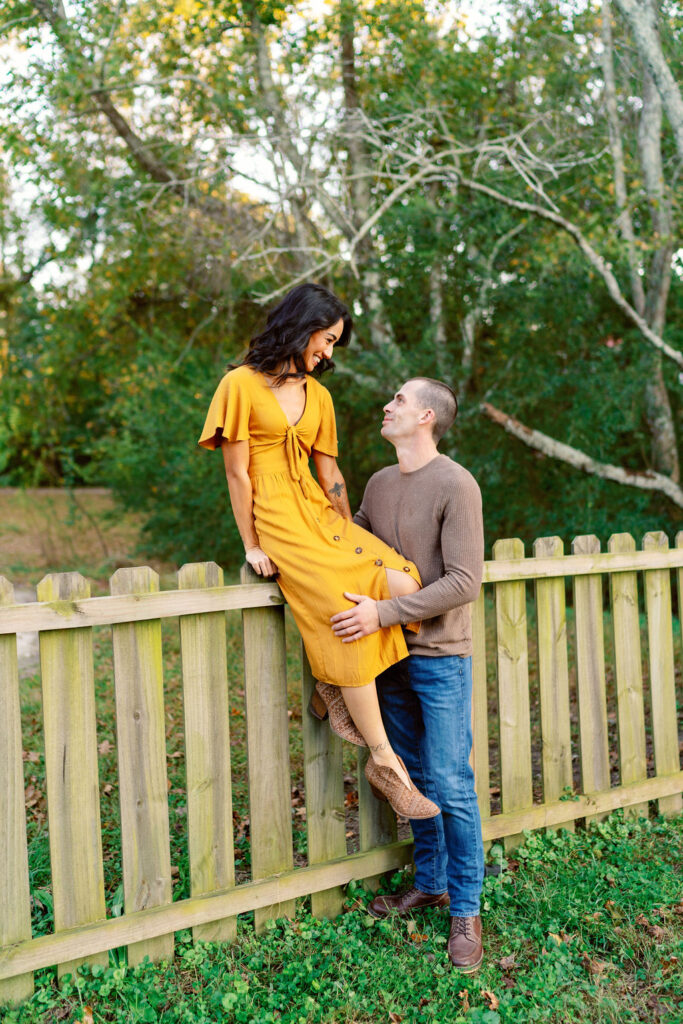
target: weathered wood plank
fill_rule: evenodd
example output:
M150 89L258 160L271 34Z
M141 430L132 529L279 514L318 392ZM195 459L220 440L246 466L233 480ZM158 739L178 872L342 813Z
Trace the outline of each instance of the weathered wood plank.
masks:
M537 579L535 586L537 621L538 660L542 745L542 762L544 797L546 803L558 801L565 790L573 788L569 695L565 587L564 579ZM563 543L559 537L546 537L535 540L533 548L535 558L563 558ZM569 820L562 826L573 832L573 821Z
M286 603L276 583L238 585L213 589L186 591L167 591L137 595L105 596L78 600L13 605L0 611L0 634L27 631L58 630L141 621L191 614L198 614L254 607L269 607Z
M471 606L473 651L472 660L473 691L472 698L472 717L473 739L472 762L475 774L475 787L482 821L490 817L490 785L488 731L487 678L486 653L485 598L483 586L478 598Z
M642 668L637 574L633 573L610 574L610 586L615 655L615 671L617 687L617 711L619 731L619 752L621 784L626 785L640 781L647 776ZM618 553L635 550L635 540L628 534L615 534L610 537L608 544L609 550ZM642 815L647 816L647 804L631 807L631 813L635 816Z
M178 901L167 907L152 908L109 920L102 924L75 928L68 934L43 936L12 947L0 948L0 980L53 964L61 958L79 956L86 951L108 950L141 939L145 940L257 909L280 905L307 895L401 868L412 862L412 844L409 840L397 843L342 858L327 864L298 868L264 880L243 884L226 892Z
M670 570L648 570L644 575L648 633L649 666L655 765L657 775L667 775L679 769L679 750L677 720L674 664ZM668 537L662 532L652 532L646 534L643 540L643 550L668 550ZM680 794L659 800L659 811L663 814L679 813L683 806L683 802Z
M574 579L574 599L576 640L577 692L579 715L579 736L582 788L584 792L602 792L610 789L610 773L606 699L602 576L596 575ZM600 541L595 535L583 535L573 539L572 550L580 554L596 554L600 549Z
M64 958L75 959L86 954L111 949L141 939L148 939L249 911L257 907L265 907L399 868L411 863L413 846L408 840L339 859L331 863L299 868L265 880L238 886L225 892L176 902L166 907L153 908L103 922L72 929L62 934L43 936L0 950L0 980L46 967ZM555 826L571 813L575 819L603 814L624 806L683 792L683 770L669 776L657 776L628 787L617 787L605 793L577 797L575 801L533 807L524 811L494 816L482 825L485 840L493 840L528 829Z
M397 837L397 823L395 813L388 803L375 798L367 781L364 770L369 754L368 748L359 748L357 758L358 803L359 846L361 851L367 851L376 847L394 843ZM364 879L368 888L376 890L382 877L378 875Z
M112 630L116 707L117 745L125 910L131 912L170 903L172 898L165 736L161 626L159 620L114 625ZM110 579L110 588L114 595L151 592L159 588L158 575L148 567L118 569ZM135 943L128 948L129 965L139 964L147 955L153 961L171 957L173 952L173 935Z
M21 632L68 629L195 614L283 604L284 599L276 583L260 583L193 591L168 591L131 597L100 597L56 603L40 602L13 605L0 611L0 635ZM566 556L562 559L516 559L484 562L483 583L559 577L683 567L683 550L676 548L666 552L601 553L596 556Z
M495 583L501 581L587 575L602 573L615 573L627 571L640 571L650 568L657 569L678 567L683 561L683 552L644 552L635 550L631 552L619 553L601 553L581 557L573 555L564 556L562 560L548 559L514 559L489 561L484 563L483 583Z
M101 837L92 639L91 629L85 628L67 632L43 632L39 638L43 704L46 782L49 826L49 839L54 907L55 932L102 919L106 917ZM65 602L89 597L89 584L78 572L47 575L38 585L37 594L40 601ZM107 954L96 954L59 964L58 975L71 974L83 959L92 964L107 964Z
M235 884L230 753L230 733L225 612L180 617L180 629L185 731L189 855L191 896L196 896L229 888ZM178 573L178 588L195 589L223 586L223 571L215 562L185 564ZM196 927L192 930L195 941L235 941L237 918L231 917Z
M503 812L518 811L531 806L533 801L532 784L526 598L525 581L499 582L495 588L497 636L497 654L501 775L501 799ZM524 558L524 545L519 539L502 539L495 542L493 552L495 561ZM521 842L521 835L506 838L506 849L512 849Z
M0 947L31 939L31 909L29 883L22 747L21 715L16 636L0 637L0 824ZM32 972L0 982L0 1003L17 1003L29 997L34 989ZM14 589L8 580L0 575L0 607L14 603Z
M262 607L243 610L245 698L249 776L252 879L258 880L292 868L293 856L291 813L291 784L289 758L284 607ZM255 928L257 932L263 931L267 920L280 917L294 917L296 904L290 900L255 909ZM240 571L241 582L246 583L258 577L246 564Z
M346 855L345 814L342 759L342 740L330 729L328 721L319 722L306 710L316 684L302 643L302 727L304 754L304 777L309 864L323 863ZM314 917L333 918L342 911L343 893L340 886L311 895L311 907Z

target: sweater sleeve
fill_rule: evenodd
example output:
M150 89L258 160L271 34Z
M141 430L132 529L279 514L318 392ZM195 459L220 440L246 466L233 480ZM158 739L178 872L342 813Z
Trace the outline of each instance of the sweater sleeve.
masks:
M453 608L470 603L478 596L482 581L484 547L481 493L476 481L468 474L449 495L444 508L441 526L441 546L444 574L415 594L379 601L377 605L380 625L384 627L429 619L440 615Z

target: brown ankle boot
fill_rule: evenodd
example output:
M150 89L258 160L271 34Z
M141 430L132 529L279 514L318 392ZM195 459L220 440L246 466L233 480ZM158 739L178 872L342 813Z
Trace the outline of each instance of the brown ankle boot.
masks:
M451 916L450 934L447 947L448 953L452 966L464 974L474 973L480 966L483 960L482 931L480 916L464 917Z
M317 681L315 688L316 692L322 699L329 714L330 726L333 731L342 738L358 746L366 747L367 743L353 721L344 700L339 686Z
M409 789L393 769L383 765L378 765L370 756L365 767L365 774L374 794L378 799L388 801L396 813L409 818L424 819L434 817L441 813L439 807L419 792L411 781ZM402 760L397 755L397 760L408 778L408 773Z

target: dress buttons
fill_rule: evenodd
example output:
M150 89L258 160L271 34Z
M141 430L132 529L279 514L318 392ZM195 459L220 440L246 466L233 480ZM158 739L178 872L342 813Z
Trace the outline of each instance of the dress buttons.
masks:
M356 546L355 553L359 554L362 553L363 550L361 546L357 547Z
M383 561L380 559L376 559L375 564L377 566L381 566L383 565Z
M411 571L409 566L404 566L403 569L403 571L408 573Z
M333 539L334 541L338 541L340 540L340 536L338 535L334 535Z

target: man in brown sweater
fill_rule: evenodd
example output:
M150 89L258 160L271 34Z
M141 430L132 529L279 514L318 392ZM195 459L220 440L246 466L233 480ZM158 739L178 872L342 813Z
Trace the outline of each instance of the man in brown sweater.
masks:
M380 470L368 482L361 507L354 520L416 563L424 589L413 595L377 601L364 595L346 594L356 607L332 617L334 633L350 643L385 626L422 621L419 633L406 632L410 656L378 677L377 688L388 738L420 790L442 809L439 817L411 822L414 836L415 884L404 893L374 898L369 908L371 915L408 914L422 907L450 907L451 921L448 951L453 966L466 973L476 971L483 959L479 906L484 864L480 819L470 763L471 733L472 652L470 603L477 597L481 583L484 553L481 496L477 483L468 471L437 450L438 441L454 422L457 411L456 397L447 385L423 377L408 380L385 407L381 434L395 446L399 463Z

